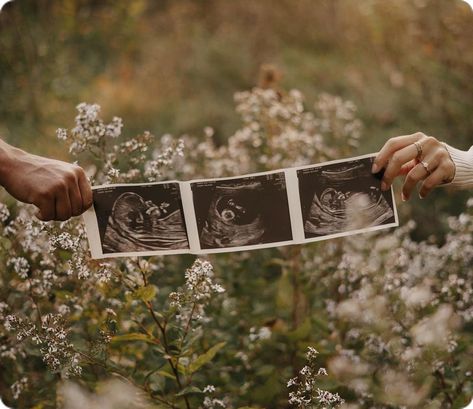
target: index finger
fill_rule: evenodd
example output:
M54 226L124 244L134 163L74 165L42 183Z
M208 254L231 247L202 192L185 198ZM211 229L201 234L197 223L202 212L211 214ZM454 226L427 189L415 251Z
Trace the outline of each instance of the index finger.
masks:
M385 167L392 155L397 151L403 148L420 140L426 136L419 132L414 134L395 137L389 139L378 153L373 163L372 172L376 173Z

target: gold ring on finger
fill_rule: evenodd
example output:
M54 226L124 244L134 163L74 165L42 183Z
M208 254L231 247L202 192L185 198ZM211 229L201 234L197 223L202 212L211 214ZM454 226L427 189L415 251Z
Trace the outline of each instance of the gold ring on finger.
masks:
M427 162L423 161L420 162L420 163L424 169L427 173L429 176L432 172L429 168L429 164Z
M418 142L414 142L414 146L416 147L417 153L416 159L420 161L422 157L423 152L422 147L422 145Z

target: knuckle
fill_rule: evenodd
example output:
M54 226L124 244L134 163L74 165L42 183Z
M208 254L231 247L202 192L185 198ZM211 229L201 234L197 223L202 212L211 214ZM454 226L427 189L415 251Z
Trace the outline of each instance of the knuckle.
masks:
M420 139L422 139L426 137L426 135L422 132L418 131L414 133L414 136Z
M84 171L80 166L74 165L72 170L75 176L75 177L79 177L83 175L85 175Z
M397 152L393 154L391 158L391 162L395 165L400 165L401 161L400 154Z
M76 179L77 177L73 170L65 173L63 179L66 185L68 184L75 183L77 179Z
M438 140L435 137L431 136L426 136L425 143L429 144L430 145L434 145L438 144Z
M439 162L439 164L442 164L444 159L446 158L446 153L445 151L441 149L437 149L434 153L433 158Z
M57 191L62 191L66 190L68 185L65 179L61 179L63 180L58 180L54 185L54 190Z
M43 201L41 200L48 201L54 199L54 190L50 188L46 188L39 191L37 198L38 201Z
M385 145L389 148L393 147L396 143L396 137L394 137L389 139L388 139Z

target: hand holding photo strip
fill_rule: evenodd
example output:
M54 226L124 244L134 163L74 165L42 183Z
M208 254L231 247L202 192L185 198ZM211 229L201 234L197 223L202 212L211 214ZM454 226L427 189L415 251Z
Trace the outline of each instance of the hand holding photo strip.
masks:
M94 206L83 215L93 258L146 255L201 254L249 250L295 244L300 244L398 226L398 216L392 188L384 193L381 189L381 176L370 173L375 154L333 161L319 164L229 178L135 184L94 186Z

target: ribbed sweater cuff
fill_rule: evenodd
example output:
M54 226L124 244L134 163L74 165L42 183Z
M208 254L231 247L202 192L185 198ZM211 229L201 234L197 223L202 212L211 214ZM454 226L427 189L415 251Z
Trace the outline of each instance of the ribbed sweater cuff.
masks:
M454 178L452 182L440 186L450 187L456 189L469 189L473 188L473 146L467 151L463 151L453 147L446 145L448 152L449 152L456 167L456 170Z

